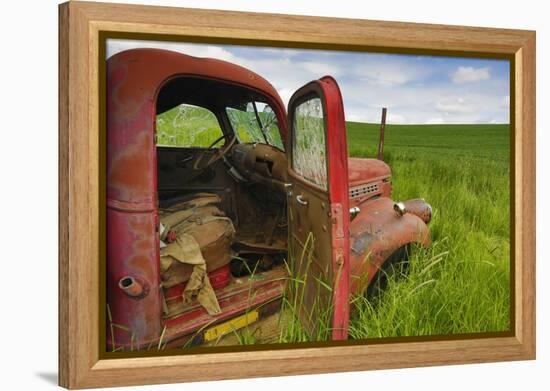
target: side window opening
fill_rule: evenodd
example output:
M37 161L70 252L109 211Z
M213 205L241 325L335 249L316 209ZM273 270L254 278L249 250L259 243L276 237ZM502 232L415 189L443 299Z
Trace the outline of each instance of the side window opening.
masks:
M186 104L181 104L156 116L156 123L157 145L163 146L186 147L201 147L205 148L211 145L215 141L223 136L223 133L218 120L213 112L203 107ZM218 148L225 142L222 138L214 147Z
M328 189L327 182L327 168L326 149L323 110L322 103L319 97L314 97L298 105L295 110L293 121L292 144L292 167L295 172L306 180L320 187L325 190Z

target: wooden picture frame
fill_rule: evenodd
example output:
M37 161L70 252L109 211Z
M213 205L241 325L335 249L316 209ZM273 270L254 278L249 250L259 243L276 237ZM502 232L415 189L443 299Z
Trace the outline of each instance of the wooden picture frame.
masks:
M59 384L64 387L79 388L166 383L251 377L272 376L529 359L535 359L535 32L531 31L282 15L82 2L71 2L59 6ZM105 165L99 114L105 99L100 82L99 54L102 32L139 33L152 38L159 36L195 42L223 42L291 47L342 48L388 52L455 55L507 58L511 60L511 122L512 130L511 157L515 173L510 182L515 200L510 212L513 219L511 247L513 266L511 273L513 321L511 333L496 336L480 335L466 338L393 340L377 344L349 344L247 351L239 351L163 356L106 359L101 355L99 342L102 317L99 304L104 296L100 283L103 270L99 261L105 253L103 203L105 185L101 180Z

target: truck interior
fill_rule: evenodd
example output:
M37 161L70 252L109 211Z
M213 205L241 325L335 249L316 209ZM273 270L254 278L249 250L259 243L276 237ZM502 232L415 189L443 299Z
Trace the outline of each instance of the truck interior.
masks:
M156 139L157 149L157 187L160 212L168 210L174 205L185 202L192 206L194 200L214 195L218 197L217 206L223 215L231 219L235 231L227 259L231 273L235 277L267 271L278 265L280 269L287 253L286 180L287 161L275 116L265 97L256 92L239 86L203 78L182 77L171 80L160 90L157 101ZM212 268L227 266L214 261L212 267L206 258L208 273L215 272ZM168 315L185 310L179 307Z

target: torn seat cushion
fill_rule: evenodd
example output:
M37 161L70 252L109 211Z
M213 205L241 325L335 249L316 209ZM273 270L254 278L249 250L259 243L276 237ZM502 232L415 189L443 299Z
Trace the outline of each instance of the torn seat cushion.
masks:
M217 200L210 195L201 195L197 199L173 206L168 210L160 210L160 221L165 227L165 231L174 231L177 236L184 234L191 235L198 244L203 258L206 262L207 273L229 264L231 257L231 247L235 234L235 230L232 223L214 203L219 202L219 197ZM189 263L175 262L161 262L161 276L164 288L169 288L175 285L187 282L193 273L193 265ZM204 198L209 198L205 202Z

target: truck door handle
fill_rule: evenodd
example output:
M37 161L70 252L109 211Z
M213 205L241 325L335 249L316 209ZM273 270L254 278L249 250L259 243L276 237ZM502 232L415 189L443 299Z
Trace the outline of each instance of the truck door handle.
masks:
M308 201L303 199L303 196L301 194L296 196L296 199L298 203L304 206L307 206L308 205Z

